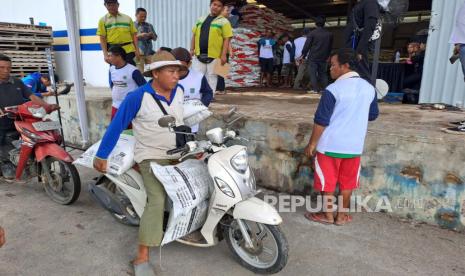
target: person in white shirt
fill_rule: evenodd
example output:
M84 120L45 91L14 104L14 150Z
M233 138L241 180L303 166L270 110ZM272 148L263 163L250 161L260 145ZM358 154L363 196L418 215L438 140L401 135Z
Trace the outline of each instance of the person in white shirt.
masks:
M271 30L267 30L264 37L263 37L258 41L259 51L259 61L261 69L260 81L260 85L263 85L263 82L266 78L266 86L270 86L272 85L271 81L271 77L273 73L274 69L274 49L276 46L277 41L274 39L274 35Z
M464 2L461 6L456 16L456 22L450 39L450 43L455 45L454 50L454 54L460 56L460 58L462 69L464 76L464 81L465 79L465 0Z
M191 67L192 61L191 63L192 58L188 50L184 48L180 47L172 50L171 52L175 58L179 61L185 66L186 70L181 72L180 78L178 83L184 90L184 101L195 100L200 100L204 105L208 107L211 102L213 98L213 91L209 85L207 79L205 75L199 72L192 69ZM197 133L199 129L199 125L198 124L191 127L192 133Z
M295 50L295 54L296 66L298 67L297 71L297 75L294 82L294 89L300 89L301 87L301 83L305 75L308 70L308 63L306 59L302 55L302 51L306 42L308 34L310 33L310 29L306 28L304 28L303 32L301 37L297 38L294 40Z
M289 34L285 34L281 36L284 43L283 58L283 66L281 71L281 75L284 80L283 84L285 88L286 87L289 88L291 87L291 83L293 79L295 70L295 46L291 40L291 38Z
M112 46L108 52L108 60L111 65L109 72L109 83L112 90L112 104L111 119L113 119L119 107L129 92L133 91L146 83L146 81L141 72L134 65L130 64L126 61L126 53L124 49L120 46Z
M325 224L343 225L352 221L352 217L346 211L350 206L350 200L353 190L359 188L360 164L360 158L362 154L369 121L373 121L378 117L379 113L375 88L354 71L358 61L356 53L352 48L338 50L331 55L331 77L336 80L333 84L329 85L323 93L314 117L314 125L310 140L305 150L305 154L309 157L315 156L315 174L314 189L321 192L323 196L323 210L319 213L306 213L305 217L309 220ZM331 201L337 185L339 185L339 189L342 200L338 204L339 208L334 218Z

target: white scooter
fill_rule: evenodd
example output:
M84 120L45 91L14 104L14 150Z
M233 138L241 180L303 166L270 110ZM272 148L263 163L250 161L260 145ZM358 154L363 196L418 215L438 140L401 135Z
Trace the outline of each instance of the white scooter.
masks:
M226 146L226 142L235 139L240 139L234 131L229 130L225 131L221 128L214 128L207 132L208 141L190 141L184 147L168 151L168 154L182 153L182 160L203 153L203 159L208 165L208 171L215 184L213 191L210 197L207 218L200 231L204 240L200 242L190 242L180 239L178 242L200 247L207 247L217 245L220 240L225 239L236 260L244 267L256 273L265 274L271 274L279 272L285 267L288 257L288 243L278 225L282 223L282 219L274 207L257 198L255 179L248 164L247 147L238 145ZM129 225L138 225L146 203L146 194L141 175L135 169L131 169L119 176L115 176L107 174L89 186L89 190L93 197L119 221ZM163 127L169 127L174 133L175 118L169 115L160 119L158 123ZM235 114L235 109L231 109L230 115Z

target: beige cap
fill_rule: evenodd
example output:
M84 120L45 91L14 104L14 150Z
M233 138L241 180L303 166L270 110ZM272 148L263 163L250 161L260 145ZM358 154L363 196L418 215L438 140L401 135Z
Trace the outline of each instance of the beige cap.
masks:
M176 59L170 52L166 51L160 51L156 53L151 57L151 63L144 66L144 71L143 75L146 77L151 77L152 75L151 71L157 69L167 66L177 66L181 68L182 69L187 69L180 61L176 60Z

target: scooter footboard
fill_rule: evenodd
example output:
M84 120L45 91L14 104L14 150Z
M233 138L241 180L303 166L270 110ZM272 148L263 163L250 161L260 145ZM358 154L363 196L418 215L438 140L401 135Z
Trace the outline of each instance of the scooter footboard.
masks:
M201 229L201 233L207 242L208 244L212 245L217 244L218 240L216 236L217 226L220 221L226 213L226 211L219 209L210 209L208 214L207 219Z
M123 174L119 176L115 176L108 174L105 175L107 178L118 186L130 200L135 210L139 217L142 217L143 212L147 201L147 197L145 189L143 182L142 177L135 169L130 169Z
M255 197L253 197L244 201L237 203L234 208L233 215L234 219L241 219L272 225L278 225L282 223L282 219L281 217L275 208L262 200Z

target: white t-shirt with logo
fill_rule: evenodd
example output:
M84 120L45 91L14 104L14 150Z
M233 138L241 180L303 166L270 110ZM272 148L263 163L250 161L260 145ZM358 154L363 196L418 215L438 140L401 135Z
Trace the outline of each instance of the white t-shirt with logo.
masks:
M202 84L202 80L205 76L203 74L197 71L193 70L189 70L188 75L184 78L179 80L178 83L180 85L184 88L184 101L195 100L199 100L201 99L201 95L200 91ZM197 133L199 129L199 124L192 126L191 129L193 133Z
M350 72L343 75L332 84L327 87L325 93L330 93L334 101L334 105L329 124L325 129L317 145L317 151L321 153L329 152L343 154L362 154L367 131L369 115L374 101L376 104L376 95L375 88L369 83L354 72Z
M307 39L307 38L305 35L294 40L295 48L295 57L296 59L300 57L301 57L304 46Z
M291 41L287 41L289 42L286 42L284 46L283 59L283 64L290 64L291 62L290 57L291 59L291 55L290 53L287 49L288 44L292 49L292 45Z
M112 89L112 106L116 108L120 108L119 107L125 98L128 93L133 91L139 87L134 78L134 74L136 70L140 73L136 67L128 63L124 67L120 68L116 68L115 66L110 66L110 85Z
M262 42L264 43L260 43L260 53L259 57L262 58L274 58L273 51L273 47L275 43L275 41L271 39L262 38L260 42L264 41Z

